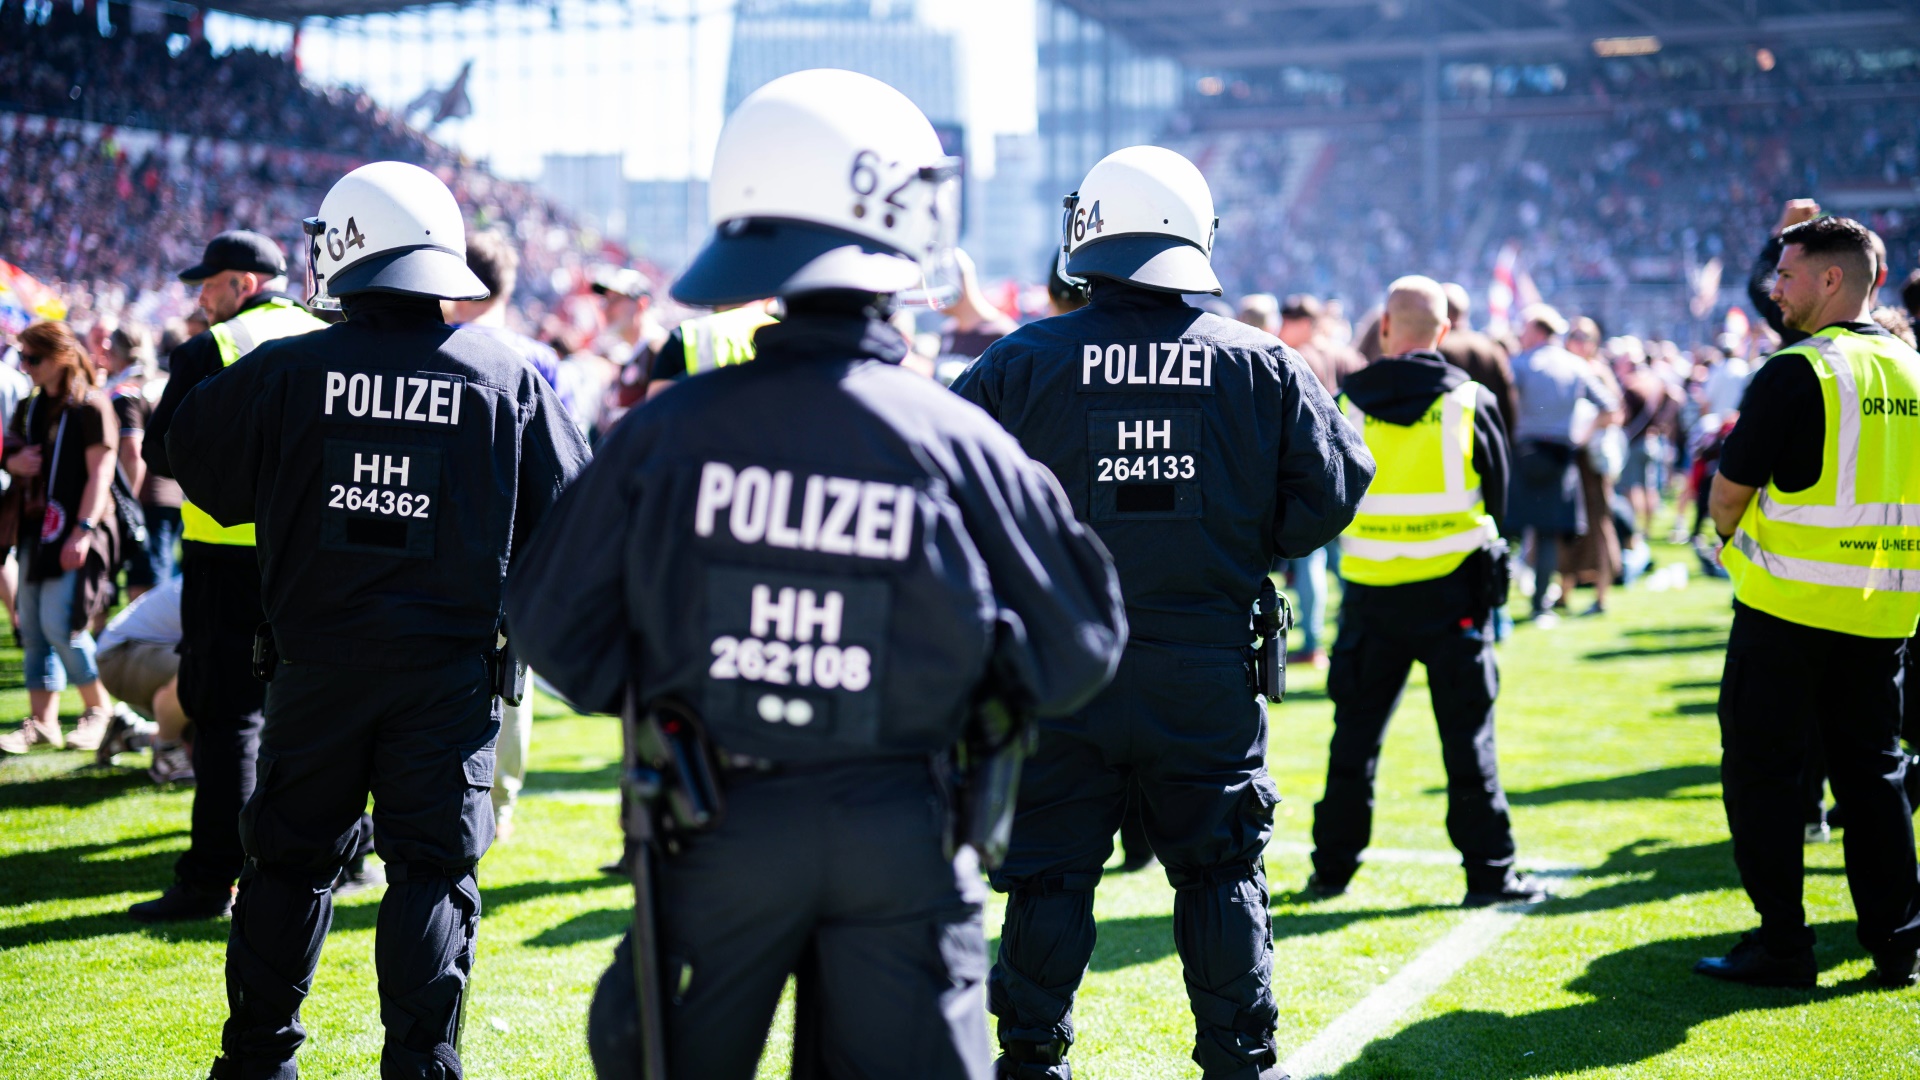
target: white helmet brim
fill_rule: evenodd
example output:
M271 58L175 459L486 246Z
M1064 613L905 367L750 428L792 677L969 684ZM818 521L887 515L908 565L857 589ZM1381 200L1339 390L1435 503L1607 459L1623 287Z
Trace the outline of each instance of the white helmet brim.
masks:
M922 269L912 258L870 239L815 223L778 219L741 219L723 224L670 290L674 300L691 306L714 307L834 289L890 294L912 289L922 283Z
M1188 294L1199 293L1222 294L1222 286L1211 266L1208 254L1185 239L1161 234L1122 234L1081 245L1067 257L1065 271L1073 277L1104 277L1163 292Z
M408 295L456 301L482 300L489 296L489 290L468 267L463 255L439 247L415 247L371 256L337 272L329 284L329 293L335 297L370 292Z

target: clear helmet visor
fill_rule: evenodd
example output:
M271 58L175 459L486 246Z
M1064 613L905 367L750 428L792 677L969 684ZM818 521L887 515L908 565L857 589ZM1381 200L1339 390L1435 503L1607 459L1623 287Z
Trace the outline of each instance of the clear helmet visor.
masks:
M326 229L325 222L316 216L302 220L302 229L306 239L306 258L304 267L306 306L313 310L340 311L340 301L324 290L323 276L317 271Z
M952 305L962 290L962 271L956 255L962 212L961 158L946 158L922 169L888 200L905 206L907 220L913 224L908 235L901 236L903 250L914 258L921 270L921 285L896 294L897 305L922 305L937 309Z

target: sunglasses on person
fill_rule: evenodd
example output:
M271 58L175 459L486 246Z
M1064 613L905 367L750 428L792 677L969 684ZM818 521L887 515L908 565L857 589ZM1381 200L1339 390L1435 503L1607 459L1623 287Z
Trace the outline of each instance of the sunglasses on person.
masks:
M21 350L19 354L23 365L30 367L37 366L47 358L42 354L32 353Z

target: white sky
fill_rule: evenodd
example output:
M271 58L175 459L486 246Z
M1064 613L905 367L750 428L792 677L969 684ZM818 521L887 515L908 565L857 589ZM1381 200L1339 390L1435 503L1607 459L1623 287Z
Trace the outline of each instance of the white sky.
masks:
M475 109L470 119L442 124L435 136L491 163L498 174L525 180L537 176L545 153L625 153L625 172L631 179L673 179L706 174L720 126L732 23L731 0L632 0L632 6L563 0L562 30L554 31L548 10L501 2L307 26L301 38L301 61L307 76L323 83L361 85L387 106L400 107L430 86L445 88L468 58L475 62L468 90ZM1035 128L1034 0L922 0L923 19L959 35L974 162L986 176L995 134L1029 132ZM209 13L206 32L216 49L252 44L284 48L288 28Z

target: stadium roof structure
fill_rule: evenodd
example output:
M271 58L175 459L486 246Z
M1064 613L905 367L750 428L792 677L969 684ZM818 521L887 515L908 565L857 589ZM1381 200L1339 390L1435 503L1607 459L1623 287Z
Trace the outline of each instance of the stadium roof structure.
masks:
M337 18L391 13L431 6L433 0L211 0L203 1L200 6L250 18L296 24L306 18ZM463 0L457 6L473 6Z
M1560 53L1593 53L1598 41L1658 39L1660 46L1744 42L1760 45L1855 39L1920 43L1920 3L1913 0L1059 0L1067 6L1109 27L1144 49L1173 56L1192 69L1251 69L1289 66L1324 67L1353 62L1515 54L1538 57Z

